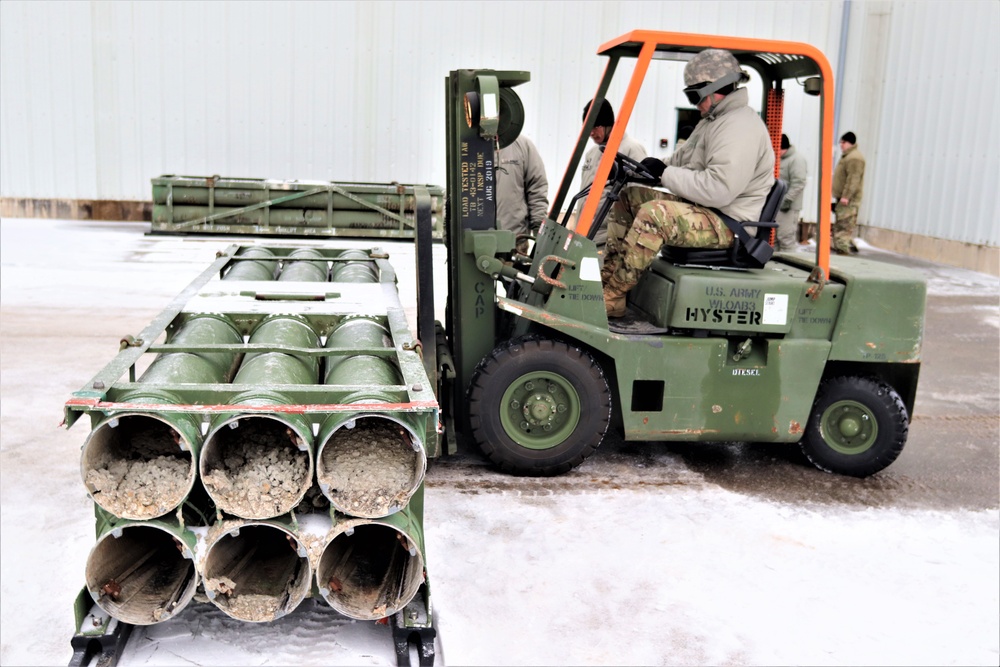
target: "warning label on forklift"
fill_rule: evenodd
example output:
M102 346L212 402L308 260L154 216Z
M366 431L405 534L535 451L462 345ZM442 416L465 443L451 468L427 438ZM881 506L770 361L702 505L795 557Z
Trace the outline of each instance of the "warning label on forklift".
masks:
M461 218L463 229L492 229L495 223L494 183L494 154L492 145L478 138L461 141L460 151Z
M788 294L765 294L764 299L763 310L761 323L764 325L784 325L787 321Z

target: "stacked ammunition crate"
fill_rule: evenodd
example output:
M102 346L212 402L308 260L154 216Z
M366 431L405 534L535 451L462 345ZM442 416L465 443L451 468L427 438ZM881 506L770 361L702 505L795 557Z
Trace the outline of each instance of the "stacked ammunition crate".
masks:
M432 236L442 238L444 190L438 186L391 183L369 183L256 179L165 175L152 179L152 233L204 233L276 236L292 236L386 238L414 238L416 202L414 188L426 188L431 196Z

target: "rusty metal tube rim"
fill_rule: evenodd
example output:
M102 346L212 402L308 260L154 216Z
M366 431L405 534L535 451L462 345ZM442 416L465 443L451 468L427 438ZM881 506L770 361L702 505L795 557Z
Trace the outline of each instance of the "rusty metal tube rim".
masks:
M422 483L426 474L427 464L426 450L417 430L404 415L392 413L360 412L331 414L320 427L316 457L316 477L320 490L337 511L350 516L373 519L388 516L404 508Z
M223 415L214 422L204 440L199 461L199 474L209 496L223 512L245 519L268 519L287 514L299 504L313 483L315 463L313 434L310 423L299 414L245 414ZM233 398L234 404L253 406L280 405L288 404L289 400L273 392L262 390L247 392ZM241 457L243 461L242 467L237 463Z
M359 620L376 620L390 616L402 610L415 596L424 580L425 568L421 537L389 521L354 519L338 524L328 537L316 568L316 584L321 596L332 608L348 617Z
M197 476L197 458L201 445L200 430L190 415L135 411L113 413L96 425L83 444L80 462L81 477L88 493L97 505L117 517L136 520L148 520L165 515L177 508L191 491ZM150 394L144 393L142 398L151 398Z
M219 534L206 546L202 574L206 595L213 604L230 617L247 622L268 622L282 617L293 611L311 591L313 572L307 549L291 527L275 521L234 521L221 524Z
M91 550L86 563L86 579L87 589L97 605L111 616L123 622L139 625L151 625L167 620L180 612L193 598L200 582L191 545L195 539L181 527L159 522L121 523L103 534Z

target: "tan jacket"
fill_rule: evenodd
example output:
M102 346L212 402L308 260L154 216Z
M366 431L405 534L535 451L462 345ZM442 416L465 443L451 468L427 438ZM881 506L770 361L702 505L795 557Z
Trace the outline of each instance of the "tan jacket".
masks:
M865 159L855 145L843 153L834 171L832 191L833 197L838 203L841 198L847 198L850 206L859 206L861 202L863 193L863 180L865 165Z
M517 234L526 234L537 230L548 215L548 184L543 162L537 149L527 137L520 135L513 143L501 149L498 154L497 183L497 228L513 231Z
M603 153L598 145L593 145L586 154L583 165L581 169L581 190L592 184L601 158ZM627 157L639 162L648 156L647 152L644 147L625 133L623 137L618 151Z
M584 163L581 169L581 190L592 184L601 158L603 154L599 146L595 145L586 154ZM639 143L624 133L618 152L638 162L648 156L646 149ZM606 243L607 235L607 219L605 218L594 238L595 243L599 248ZM606 186L605 192L609 191L611 186Z
M803 203L803 194L808 178L808 172L804 157L798 154L794 146L790 146L780 161L780 176L789 186L783 201L790 202L790 210L801 211Z
M760 117L748 104L747 89L738 89L724 98L713 113L699 122L689 138L672 156L660 182L673 193L695 204L714 208L739 221L757 221L774 180L774 152L768 130Z

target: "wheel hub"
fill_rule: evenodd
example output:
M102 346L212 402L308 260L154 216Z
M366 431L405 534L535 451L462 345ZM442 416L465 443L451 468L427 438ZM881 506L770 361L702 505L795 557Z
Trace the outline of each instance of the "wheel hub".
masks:
M555 398L550 394L535 393L529 398L523 408L523 412L525 419L530 425L539 426L550 425L554 420L556 416L558 407Z
M824 438L832 449L844 454L857 454L867 450L876 442L878 431L877 423L871 410L863 404L853 401L840 401L830 406L823 415L821 426Z
M501 412L501 421L509 436L527 449L547 449L560 443L574 430L580 418L579 396L572 384L558 374L541 371L535 371L522 376L509 385L505 392Z

